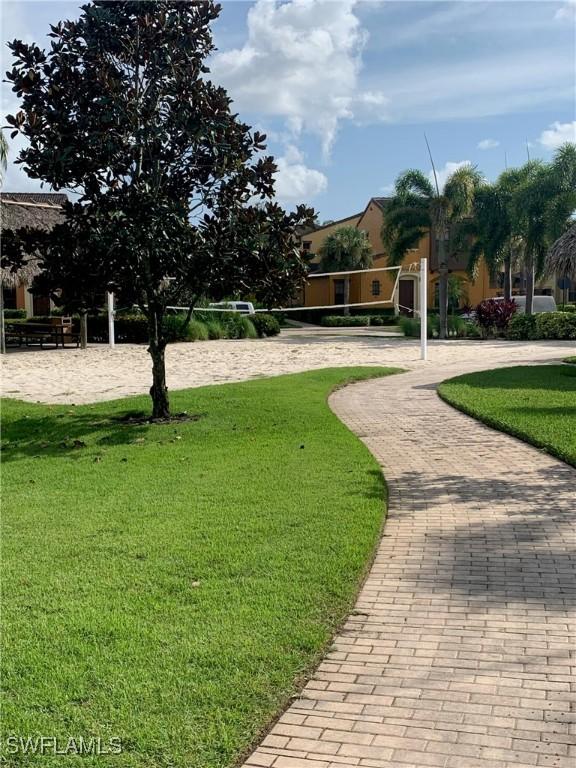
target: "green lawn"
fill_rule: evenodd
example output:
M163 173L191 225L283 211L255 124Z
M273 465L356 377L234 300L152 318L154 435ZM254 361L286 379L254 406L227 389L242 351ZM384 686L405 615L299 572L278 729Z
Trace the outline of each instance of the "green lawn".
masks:
M487 371L460 376L444 382L439 387L440 396L454 406L491 426L521 438L576 466L576 368L564 365L542 365L538 366L521 366Z
M564 358L564 362L567 363L572 364L576 364L576 356L569 356L571 357Z
M173 409L199 415L199 420L167 425L139 425L117 421L124 413L149 409L149 399L141 397L81 407L37 405L8 400L3 403L3 651L3 736L53 735L61 738L120 737L123 751L115 757L9 756L6 765L64 765L181 768L231 766L286 703L325 650L334 631L350 609L377 542L385 510L385 486L376 463L362 443L331 413L326 402L329 391L345 382L395 372L384 368L342 368L172 393Z

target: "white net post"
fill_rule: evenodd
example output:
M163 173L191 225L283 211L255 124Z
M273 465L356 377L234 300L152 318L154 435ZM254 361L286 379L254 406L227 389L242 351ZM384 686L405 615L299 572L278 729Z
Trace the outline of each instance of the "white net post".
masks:
M427 360L427 349L428 345L427 332L427 258L421 258L420 263L420 323L421 359L425 361Z
M108 326L109 336L109 348L113 349L115 346L115 339L114 316L114 294L108 291L107 296Z

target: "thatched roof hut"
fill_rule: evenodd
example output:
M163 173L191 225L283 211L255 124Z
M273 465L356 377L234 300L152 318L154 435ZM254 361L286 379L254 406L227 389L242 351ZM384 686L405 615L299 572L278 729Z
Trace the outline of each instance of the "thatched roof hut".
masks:
M67 195L58 193L13 193L3 192L0 196L0 220L2 232L28 227L34 229L49 230L62 221L63 215L62 207L67 200ZM31 256L27 263L18 270L14 271L8 268L2 268L0 277L3 285L9 288L13 288L23 284L28 285L39 271L37 260Z
M550 273L554 272L559 277L568 277L572 279L576 279L576 224L573 224L553 245L548 253L546 263L547 269Z

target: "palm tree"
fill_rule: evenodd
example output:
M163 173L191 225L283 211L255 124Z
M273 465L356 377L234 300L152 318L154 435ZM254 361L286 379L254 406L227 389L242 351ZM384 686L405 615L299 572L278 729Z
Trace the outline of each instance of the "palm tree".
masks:
M326 238L319 252L321 257L320 269L325 272L331 272L346 271L358 269L366 269L372 267L372 248L365 232L352 226L346 226L338 229ZM350 278L346 277L344 281L344 314L349 314Z
M456 225L471 213L475 191L482 181L482 176L474 165L466 165L459 168L450 175L441 193L435 170L433 183L419 170L407 170L398 177L395 186L395 194L385 211L381 237L389 253L389 261L392 267L401 264L408 250L417 246L422 237L429 233L432 242L437 244L438 251L440 338L447 338L449 257L451 249L451 232Z
M524 179L513 192L510 206L514 230L523 241L523 259L526 276L526 314L532 314L535 277L545 272L547 252L554 242L565 230L576 207L576 144L566 143L557 150L551 163L533 161L524 166L525 174Z

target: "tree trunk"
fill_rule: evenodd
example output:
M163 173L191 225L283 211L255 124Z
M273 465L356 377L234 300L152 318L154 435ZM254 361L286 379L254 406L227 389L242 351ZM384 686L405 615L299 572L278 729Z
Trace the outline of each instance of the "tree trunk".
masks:
M80 348L84 350L87 349L88 342L87 321L87 312L85 311L80 313Z
M449 273L446 256L446 242L440 229L440 235L438 243L439 283L439 339L446 339L448 334L448 279Z
M512 299L512 287L511 260L511 256L507 256L504 260L503 267L504 265L504 283L503 287L504 293L504 299L508 301Z
M4 315L4 307L3 286L2 281L0 276L0 354L6 354L5 326Z
M153 382L150 392L153 405L152 419L166 419L170 417L170 413L167 384L166 386L165 355L166 342L163 335L162 328L163 313L159 309L148 305L149 344L148 351L152 359L152 368Z
M526 289L525 310L525 315L531 315L533 310L534 282L535 282L535 272L533 256L531 255L526 257L525 266Z
M344 283L344 307L343 311L346 316L350 315L350 310L349 306L347 306L350 302L350 278L345 278Z

